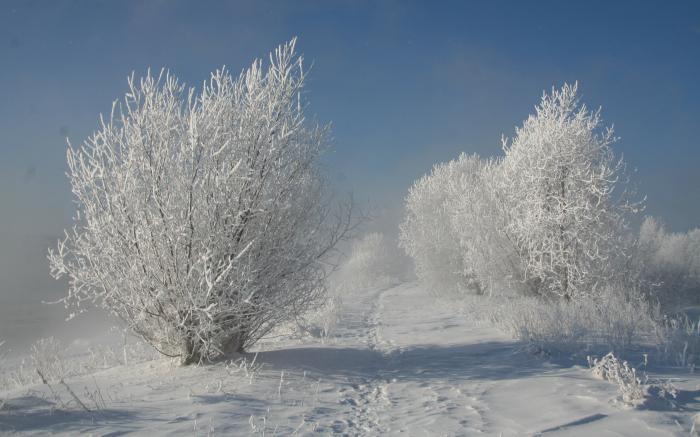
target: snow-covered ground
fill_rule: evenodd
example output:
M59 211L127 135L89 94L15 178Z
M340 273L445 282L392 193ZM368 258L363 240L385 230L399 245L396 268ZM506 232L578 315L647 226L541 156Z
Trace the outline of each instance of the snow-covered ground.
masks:
M52 384L53 394L45 384L0 393L0 433L75 435L79 433L99 435L287 435L291 434L396 435L605 435L690 435L699 401L700 378L686 374L666 374L680 390L676 410L634 410L615 402L618 395L615 385L593 378L588 368L569 364L553 363L536 356L495 329L473 321L445 303L439 303L421 286L411 283L385 289L370 289L344 298L341 317L331 336L324 341L270 339L239 361L196 367L179 367L165 360L116 367L97 373ZM84 403L89 412L79 406L67 387Z

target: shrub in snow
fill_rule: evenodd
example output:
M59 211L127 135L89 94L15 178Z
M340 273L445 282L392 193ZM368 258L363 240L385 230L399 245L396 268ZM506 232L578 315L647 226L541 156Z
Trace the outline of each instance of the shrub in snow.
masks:
M503 140L505 156L501 165L498 185L510 214L505 230L513 240L527 276L535 280L541 293L559 295L569 300L596 293L601 285L609 282L615 274L615 264L626 256L622 242L622 231L625 227L625 214L633 208L616 186L623 175L623 162L614 156L611 146L615 139L611 128L603 129L601 125L600 110L592 112L579 102L576 85L565 85L559 90L552 90L551 94L544 94L535 114L530 116L516 132L515 138L510 142Z
M67 276L70 284L65 304L80 309L89 301L106 307L163 354L180 357L184 364L248 348L278 324L295 317L321 298L327 273L322 262L347 229L349 209L334 214L317 164L326 145L327 129L306 123L300 97L306 77L293 40L274 51L266 68L257 60L237 78L225 70L215 72L198 95L167 73L131 81L122 107L115 107L109 120L102 122L100 130L78 148L68 147L69 177L78 207L74 227L49 255L53 276Z
M159 355L151 346L140 340L125 342L120 345L105 344L101 343L90 347L86 350L75 343L67 345L52 337L37 340L31 347L29 355L21 359L12 360L4 363L0 360L0 390L40 383L41 379L36 371L39 370L50 383L73 377L92 373L112 367L148 361L156 359Z
M633 298L631 293L623 293L616 289L610 287L605 292L587 299L572 301L538 297L505 297L497 300L486 309L493 323L516 338L549 350L575 353L590 349L598 350L602 348L621 351L633 345L645 344L653 347L657 327L653 310L642 297Z
M70 365L65 354L65 346L60 341L53 337L49 337L40 339L31 346L30 357L31 367L36 370L41 372L48 381L58 381L73 373Z
M341 317L342 305L342 292L345 292L345 288L341 289L331 282L328 291L327 297L323 304L298 318L293 329L297 332L304 334L308 334L323 341L331 335Z
M633 406L644 401L645 397L645 393L643 381L638 377L636 369L628 364L626 361L620 361L612 352L599 359L588 357L589 365L594 376L617 384L622 397L622 401Z
M700 229L694 229L685 233L669 233L655 218L647 217L641 225L636 247L635 264L639 282L644 288L649 299L660 304L665 313L670 315L659 316L656 328L656 342L660 356L666 361L684 367L695 368L700 357L700 324L697 306L700 302Z
M0 366L0 389L6 389L40 383L41 380L37 372L41 372L49 382L54 382L76 374L76 364L67 358L65 345L53 337L39 339L31 346L29 355L10 366Z
M540 347L573 351L590 346L622 350L632 345L658 348L660 359L693 366L700 350L699 327L683 316L664 318L655 302L680 304L694 302L700 290L700 229L683 234L668 234L654 219L646 219L637 238L627 231L627 215L636 212L642 203L633 203L622 185L625 165L613 154L614 132L601 126L600 110L591 112L579 102L576 85L568 85L544 95L535 112L517 130L513 141L503 140L504 158L489 161L462 154L458 159L435 166L431 173L414 182L406 199L406 216L400 227L400 246L413 258L419 278L439 291L487 293L494 299L481 310L496 324L518 338Z
M589 366L594 376L611 382L617 385L620 393L622 402L627 405L640 408L649 407L675 407L674 401L677 396L677 389L668 382L650 382L646 375L639 375L637 369L610 353L599 359L588 357Z

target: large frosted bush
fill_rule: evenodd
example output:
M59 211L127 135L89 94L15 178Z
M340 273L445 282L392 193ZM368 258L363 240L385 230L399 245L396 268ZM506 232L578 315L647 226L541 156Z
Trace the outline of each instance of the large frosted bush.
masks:
M198 94L167 73L131 81L124 101L82 146L68 149L69 177L77 206L75 226L49 255L53 276L67 276L70 288L64 303L79 310L93 302L109 309L158 350L188 363L246 349L276 326L307 310L321 298L327 271L322 262L346 230L346 214L334 214L319 169L319 159L326 146L327 129L307 123L301 96L306 76L293 39L273 52L266 68L259 60L235 78L226 70L215 71Z

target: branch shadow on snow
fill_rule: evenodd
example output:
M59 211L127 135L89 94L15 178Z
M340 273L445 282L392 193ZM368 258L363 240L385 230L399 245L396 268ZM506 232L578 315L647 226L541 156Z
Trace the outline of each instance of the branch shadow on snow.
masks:
M387 355L373 349L350 348L305 347L259 352L257 359L275 369L286 370L294 367L315 372L326 378L349 376L374 378L378 375L391 379L402 380L457 379L498 380L521 378L536 375L545 375L550 371L569 366L544 362L536 357L521 351L522 344L517 342L503 342L493 341L483 343L445 346L425 345L395 351Z
M489 341L482 343L446 346L422 345L392 354L389 359L390 363L387 373L398 380L446 379L455 380L465 379L482 380L504 380L543 375L554 369L558 369L564 366L545 362L527 353L521 351L522 343L512 342Z
M700 390L679 390L675 399L674 400L674 404L684 410L689 411L700 411Z
M115 437L143 430L143 421L152 422L156 427L181 422L190 423L197 418L197 414L173 417L169 415L155 416L131 410L117 409L102 409L91 412L77 409L61 409L53 402L43 397L31 395L7 399L0 413L0 434L9 433L32 433L39 432L60 433L72 435L96 433L104 436ZM220 393L212 394L193 395L192 399L199 404L215 404L223 402L230 406L222 416L232 419L233 423L246 422L251 414L263 417L270 406L267 401L239 394ZM105 428L112 431L105 434Z
M135 432L139 427L130 427L124 424L134 423L140 416L136 411L103 409L92 412L80 410L69 410L57 408L55 403L38 396L28 395L20 397L8 399L0 413L0 433L7 432L16 432L49 431L53 433L62 432L82 433L100 429L106 425L117 425L124 428L123 433Z
M389 381L420 383L429 383L433 380L445 380L455 382L467 380L497 381L546 377L569 378L573 380L588 379L588 374L576 372L562 374L561 370L582 364L572 359L545 360L529 352L521 342L492 341L481 343L444 346L421 345L384 354L376 350L361 348L302 347L259 352L257 360L276 370L302 369L313 372L318 377L328 380L349 378L372 379L380 378ZM672 405L649 405L644 409L665 410L700 411L700 390L679 390ZM595 416L587 419L594 421L605 417Z
M258 352L257 362L264 363L274 369L287 370L293 368L299 368L315 372L325 376L364 376L368 374L374 374L386 366L386 358L376 350L357 348L302 347L285 349Z

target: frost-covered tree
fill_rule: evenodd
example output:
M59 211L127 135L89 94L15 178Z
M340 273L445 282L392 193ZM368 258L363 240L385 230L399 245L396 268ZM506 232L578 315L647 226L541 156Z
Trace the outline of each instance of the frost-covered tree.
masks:
M74 227L49 255L52 274L56 277L68 276L69 288L65 304L81 310L86 302L100 304L113 312L158 350L188 363L246 349L279 324L308 309L322 296L327 272L323 262L347 229L349 210L332 206L318 163L327 142L327 128L311 125L305 120L301 95L306 76L293 40L276 49L266 67L259 59L235 78L225 69L214 72L198 94L167 73L129 81L129 90L121 105L114 104L111 117L81 147L68 146L68 174L77 206Z
M509 289L524 292L527 284L523 279L523 274L514 244L506 230L510 214L494 181L499 171L500 160L483 160L475 155L461 154L456 163L465 170L458 177L450 180L447 184L447 199L446 208L450 217L453 235L460 246L461 261L465 273L475 278L471 286L479 293L492 293Z
M400 227L400 247L414 260L417 277L440 293L453 293L471 290L480 293L481 287L472 269L466 264L459 238L453 225L453 213L450 208L454 203L450 197L460 193L450 189L450 185L461 179L463 175L469 175L479 171L478 158L462 155L459 159L435 165L431 173L416 181L410 189L405 201L406 215Z
M512 289L522 292L526 284L516 249L506 230L510 215L495 182L500 168L500 160L482 160L476 155L469 155L462 153L457 159L436 165L432 172L414 183L406 199L406 217L400 227L400 245L415 262L417 276L443 294L471 292L476 294L491 293Z
M557 295L570 299L599 292L599 286L619 278L620 267L628 265L631 245L625 235L626 214L640 205L629 203L627 192L620 188L624 167L622 160L615 157L611 147L615 140L612 129L601 127L600 110L592 112L578 101L576 85L567 85L544 95L534 114L517 131L513 141L502 140L505 156L501 159L485 161L475 156L462 155L456 160L435 166L433 172L414 183L406 200L407 216L401 227L401 245L415 261L418 276L446 289L474 289L477 293L489 290L510 288L526 294Z
M600 110L590 111L578 100L576 83L544 95L534 114L530 116L516 132L515 138L510 142L503 140L505 156L497 182L511 216L505 230L513 239L527 277L535 281L541 293L559 295L569 299L597 292L597 286L610 279L616 258L622 256L621 229L625 223L625 213L631 208L617 187L624 170L622 160L615 157L611 145L615 140L612 129L601 127Z

